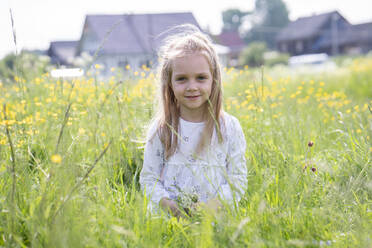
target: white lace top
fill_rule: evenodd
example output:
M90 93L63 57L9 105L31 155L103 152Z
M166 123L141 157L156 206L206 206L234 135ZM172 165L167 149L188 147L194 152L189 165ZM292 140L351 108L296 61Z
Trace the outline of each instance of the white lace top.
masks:
M196 123L190 122L180 119L179 132L179 143L178 148L175 153L166 162L164 159L164 149L157 133L155 134L157 125L154 123L149 130L147 142L145 147L143 168L140 175L140 183L142 188L151 199L150 207L156 209L162 197L167 197L171 199L176 199L181 192L192 193L197 194L199 201L205 202L213 198L219 197L228 202L239 201L244 193L247 185L247 172L245 156L246 143L243 132L238 120L234 117L224 112L221 124L221 130L224 142L218 143L219 142L215 131L212 137L211 146L200 155L195 155L195 150L204 127L204 123Z

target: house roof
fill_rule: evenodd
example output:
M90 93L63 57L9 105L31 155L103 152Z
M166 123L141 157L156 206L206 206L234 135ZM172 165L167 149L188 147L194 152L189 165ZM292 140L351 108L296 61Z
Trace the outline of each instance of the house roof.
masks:
M277 37L277 41L284 41L302 39L310 38L316 36L323 27L332 17L335 14L344 19L339 13L338 11L334 11L326 13L305 17L300 18L295 21L289 23L287 27L286 27L279 33Z
M245 44L243 40L237 31L223 31L222 33L217 36L216 37L216 41L221 45L229 47L231 51L240 51L243 47L244 49Z
M339 45L344 45L351 44L368 42L372 42L372 22L368 23L366 23L354 25L349 26L347 29L343 30L339 30L338 37L338 41L337 41ZM320 47L328 47L332 46L332 41L331 34L328 34L329 38L327 39L323 39L319 44Z
M362 42L367 41L371 42L372 40L372 22L368 22L370 23L365 23L361 24L353 25L350 27L344 32L342 34L340 38L340 42L342 43L355 42Z
M69 64L69 60L75 56L76 49L78 42L79 41L55 41L50 43L50 46L48 50L48 55L53 58L52 59L54 63L67 64Z
M104 41L102 52L106 54L147 53L152 53L159 47L162 40L160 39L159 35L174 26L189 23L201 28L191 12L186 12L184 13L173 13L151 14L136 14L114 15L88 15L86 18L86 23L93 32L100 43Z

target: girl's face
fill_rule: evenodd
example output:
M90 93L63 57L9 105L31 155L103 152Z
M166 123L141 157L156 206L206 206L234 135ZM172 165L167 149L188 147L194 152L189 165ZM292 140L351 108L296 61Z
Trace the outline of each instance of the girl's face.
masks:
M208 103L207 102L211 93L213 79L208 61L201 53L194 53L183 57L175 58L172 62L172 69L173 71L171 81L173 91L178 103L180 107L180 114L182 118L188 121L197 122L203 121L203 115Z

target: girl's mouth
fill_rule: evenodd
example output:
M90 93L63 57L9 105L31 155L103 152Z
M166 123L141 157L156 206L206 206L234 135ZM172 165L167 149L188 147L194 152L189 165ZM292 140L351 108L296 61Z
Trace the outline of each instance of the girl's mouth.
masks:
M197 96L185 96L186 98L191 100L195 99L199 97L199 95Z

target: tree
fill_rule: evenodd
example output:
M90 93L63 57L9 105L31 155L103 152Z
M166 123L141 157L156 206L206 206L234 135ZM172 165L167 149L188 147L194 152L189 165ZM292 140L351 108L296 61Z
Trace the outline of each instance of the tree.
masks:
M289 23L288 12L286 5L282 0L256 0L254 13L251 17L251 29L245 32L244 38L246 42L261 41L265 42L269 48L275 48L275 38L278 32Z
M278 32L289 23L288 12L286 5L282 0L256 0L254 12L244 12L238 9L230 9L226 10L222 13L223 21L223 31L239 31L243 32L243 37L246 43L249 43L255 41L261 41L266 43L269 48L275 48L275 38ZM246 26L250 27L247 30L241 30Z
M244 12L238 9L228 9L224 11L223 11L222 15L223 21L223 31L238 31L243 22L243 18L248 14L251 12Z

